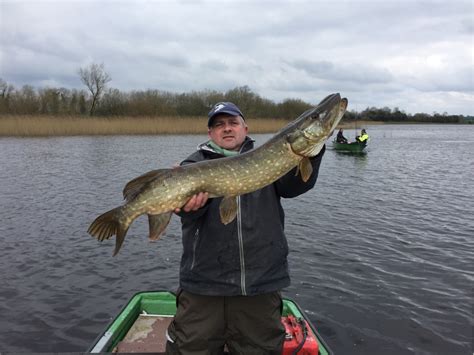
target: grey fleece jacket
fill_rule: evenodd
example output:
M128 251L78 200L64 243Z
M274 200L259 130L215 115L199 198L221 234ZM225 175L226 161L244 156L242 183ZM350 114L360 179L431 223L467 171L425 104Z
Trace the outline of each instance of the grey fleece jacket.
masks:
M183 252L180 269L180 287L184 290L195 294L221 296L256 295L280 290L290 284L287 258L288 246L284 231L284 212L279 199L295 197L313 188L317 179L320 163L325 151L325 146L316 157L310 159L313 166L313 174L305 184L299 175L295 177L295 170L291 171L272 184L254 192L237 197L239 210L236 219L226 226L220 221L219 206L222 198L209 199L206 205L194 212L181 212ZM196 152L183 161L181 165L223 157L206 144L201 144ZM241 153L253 149L253 140L247 137L241 149Z

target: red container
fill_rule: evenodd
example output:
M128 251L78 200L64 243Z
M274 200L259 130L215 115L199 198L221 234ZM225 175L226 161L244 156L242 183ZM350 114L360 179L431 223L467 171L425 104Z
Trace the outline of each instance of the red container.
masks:
M297 355L317 355L319 350L319 344L315 335L308 323L303 319L298 319L291 315L286 317L282 317L282 322L285 327L286 335L282 355L293 355L295 350L304 342L301 348L297 353ZM305 332L306 334L306 340L305 337Z

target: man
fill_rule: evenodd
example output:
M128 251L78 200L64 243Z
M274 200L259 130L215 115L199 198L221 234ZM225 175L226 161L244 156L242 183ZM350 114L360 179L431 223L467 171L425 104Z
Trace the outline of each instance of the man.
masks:
M222 354L225 344L230 354L281 354L285 333L281 321L282 302L280 290L290 285L287 259L288 247L284 231L284 213L279 199L295 197L311 189L315 184L325 146L318 155L310 159L314 171L306 184L293 170L272 184L254 192L238 197L238 211L236 219L226 226L221 222L219 211L220 198L209 199L206 192L194 196L180 209L174 210L182 217L183 251L180 270L180 288L177 294L177 313L167 332L167 354ZM229 102L223 102L215 105L208 115L208 133L210 140L200 145L198 150L180 164L186 164L240 154L253 148L254 141L247 136L248 130L243 114L237 106Z
M367 143L369 138L369 135L367 134L365 129L362 129L360 135L356 137L356 140L361 143Z
M343 133L343 129L341 129L343 128L339 129L336 140L339 143L348 143L347 139L344 137Z

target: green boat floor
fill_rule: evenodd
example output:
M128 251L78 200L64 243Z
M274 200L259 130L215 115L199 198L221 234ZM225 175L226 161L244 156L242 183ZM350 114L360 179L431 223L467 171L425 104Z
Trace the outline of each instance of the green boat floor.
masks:
M158 352L165 352L166 342L166 331L173 318L174 317L168 317L144 315L139 315L139 316L122 341L116 347L113 352L124 353L135 353Z

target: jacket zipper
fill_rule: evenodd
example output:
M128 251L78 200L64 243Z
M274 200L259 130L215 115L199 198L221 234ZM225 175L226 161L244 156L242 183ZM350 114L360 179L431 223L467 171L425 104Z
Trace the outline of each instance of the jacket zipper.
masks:
M237 195L237 227L239 246L240 265L241 273L241 291L242 295L247 296L246 287L245 263L244 250L243 242L242 227L241 204L241 197ZM239 150L239 154L243 153L244 148L248 143L254 140L246 140Z
M237 207L238 205L237 214L237 229L239 245L240 266L241 272L241 289L242 295L246 296L246 282L245 267L244 248L243 244L242 225L241 213L240 196L237 196Z
M192 270L193 269L195 265L196 255L196 251L199 238L199 229L198 227L194 235L193 248L193 257L191 267L190 269Z

